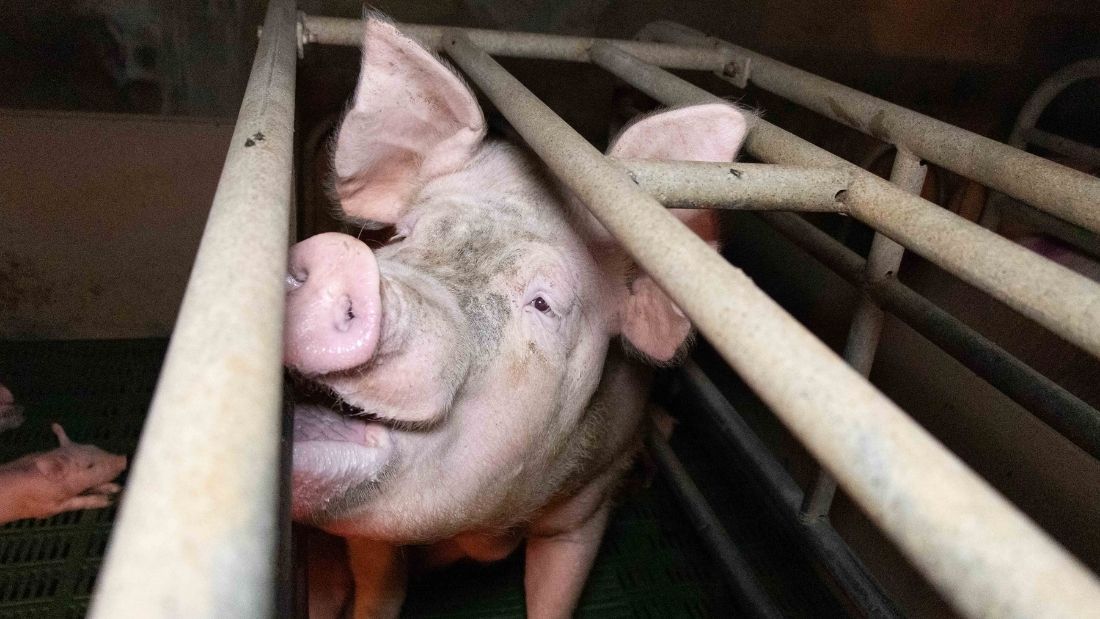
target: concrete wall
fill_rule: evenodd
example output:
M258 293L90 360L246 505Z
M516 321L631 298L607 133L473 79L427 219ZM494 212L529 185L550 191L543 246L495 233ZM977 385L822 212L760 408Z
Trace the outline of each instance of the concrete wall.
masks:
M0 150L0 183L0 338L118 338L166 336L170 333L232 131L231 122L174 118L84 114L1 112L0 123L3 146Z

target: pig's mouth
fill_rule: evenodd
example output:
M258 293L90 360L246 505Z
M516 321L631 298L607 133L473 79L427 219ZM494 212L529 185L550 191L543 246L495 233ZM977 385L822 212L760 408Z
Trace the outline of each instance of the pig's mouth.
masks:
M333 515L334 506L342 504L355 497L359 500L370 494L394 463L393 439L390 428L381 417L366 412L346 402L326 386L296 376L291 382L294 402L294 417L293 492L292 511L295 519L320 524L325 518Z
M342 417L367 423L372 422L382 423L386 421L382 416L365 410L346 401L330 387L320 382L291 373L290 380L292 387L293 401L296 406L311 406L325 408Z

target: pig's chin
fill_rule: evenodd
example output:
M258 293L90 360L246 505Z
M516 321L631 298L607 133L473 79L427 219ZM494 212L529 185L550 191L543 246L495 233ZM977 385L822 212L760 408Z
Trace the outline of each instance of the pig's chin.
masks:
M390 429L370 416L359 414L336 402L334 407L310 403L296 405L294 413L294 445L292 475L293 496L292 501L292 513L295 520L318 523L337 515L342 505L363 500L370 494L390 467L394 452Z

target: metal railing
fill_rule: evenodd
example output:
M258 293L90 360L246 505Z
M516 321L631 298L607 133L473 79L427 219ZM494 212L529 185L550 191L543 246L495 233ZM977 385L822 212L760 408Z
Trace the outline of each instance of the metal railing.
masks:
M273 0L268 7L264 27L230 147L137 452L90 611L91 617L269 617L274 609L277 560L282 421L282 333L285 297L284 285L292 200L296 12L292 0Z
M833 477L949 601L966 616L1083 616L1100 608L1100 584L1091 573L666 210L670 206L836 211L855 216L881 232L866 264L840 256L867 288L846 356L864 373L872 357L888 290L903 246L921 254L1091 353L1100 357L1100 285L914 196L924 172L917 158L928 159L1096 232L1100 181L676 25L661 22L645 29L646 42L405 25L399 28L449 56L498 108L532 148L677 303L728 362L829 472L806 514L823 514ZM272 1L229 154L134 467L134 471L93 605L94 617L124 616L135 608L156 616L266 616L272 610L276 545L282 283L289 222L295 50L307 43L360 45L363 25L357 21L294 15L291 0ZM595 63L670 106L716 99L658 67L715 71L741 85L749 81L899 146L893 186L763 120L754 120L745 148L766 164L687 164L612 160L603 156L491 58L490 54ZM807 534L831 569L867 599L864 608L891 609L833 533L823 529ZM1096 412L1083 404L1065 418L1050 414L1047 421L1096 453ZM1045 384L994 350L1028 384ZM661 462L678 478L665 445L653 443ZM982 346L963 334L952 340L966 353ZM790 481L774 475L783 496L793 495ZM694 504L701 498L685 484L676 485ZM757 457L766 472L774 464ZM768 613L766 599L754 605Z

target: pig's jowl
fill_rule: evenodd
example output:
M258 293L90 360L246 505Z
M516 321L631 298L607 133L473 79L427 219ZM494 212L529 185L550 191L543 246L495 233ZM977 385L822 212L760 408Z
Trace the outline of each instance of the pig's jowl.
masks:
M296 407L292 513L297 520L346 538L355 590L353 616L395 616L404 598L405 565L415 554L424 565L439 565L465 556L484 561L505 557L526 538L526 602L530 617L568 616L576 603L603 534L615 488L640 447L648 380L645 363L672 363L690 335L690 322L573 197L519 146L486 140L484 116L468 86L439 60L384 21L371 18L366 22L361 73L353 104L341 126L335 150L336 188L344 215L351 221L395 226L395 238L375 252L353 237L329 232L293 246L287 280L286 363L300 379L326 394L317 402ZM611 156L731 162L746 133L745 113L731 105L712 104L671 110L645 118L628 127L610 149ZM707 211L676 212L694 230L715 244L715 221ZM341 596L319 593L310 599L316 614L337 613Z

